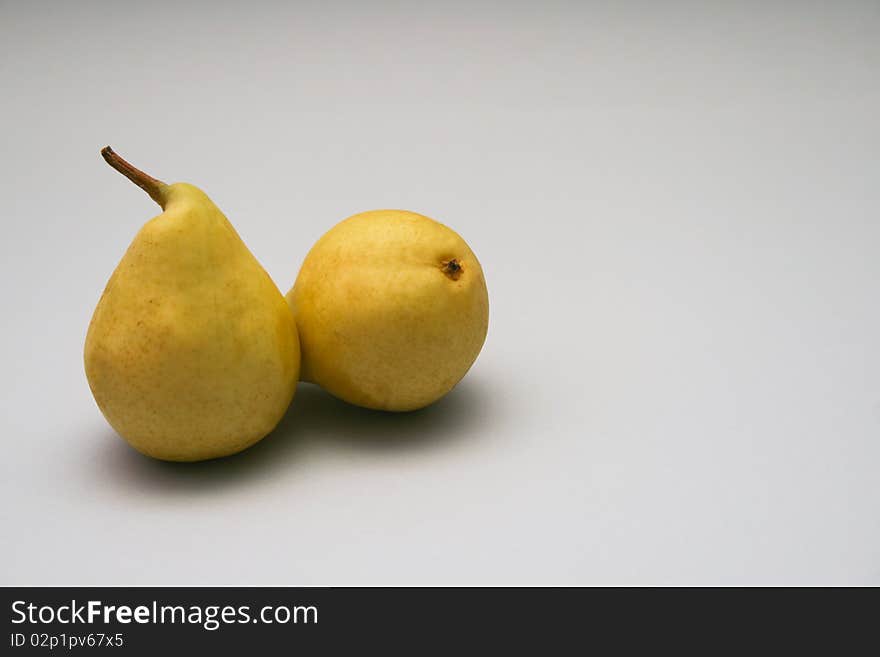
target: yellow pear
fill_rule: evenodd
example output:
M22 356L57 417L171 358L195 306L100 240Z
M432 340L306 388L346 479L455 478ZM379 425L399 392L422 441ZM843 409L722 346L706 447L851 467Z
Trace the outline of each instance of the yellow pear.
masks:
M101 152L108 163L148 193L164 210L142 227L109 280L89 325L84 354L86 375L95 400L111 426L137 450L155 458L176 461L194 461L233 454L259 441L277 425L292 399L299 374L299 344L293 318L283 296L222 213L202 190L186 183L164 184L133 167L107 147Z
M302 379L318 384L337 397L363 407L392 411L409 411L429 405L449 392L467 372L481 350L488 329L488 296L482 269L474 253L455 231L425 216L402 210L377 210L354 215L333 227L311 248L287 297L295 317L302 347Z

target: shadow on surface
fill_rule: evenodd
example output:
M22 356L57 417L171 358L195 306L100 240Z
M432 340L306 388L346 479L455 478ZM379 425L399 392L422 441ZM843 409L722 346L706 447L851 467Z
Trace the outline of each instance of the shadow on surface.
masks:
M131 448L107 427L108 436L101 441L101 451L96 460L106 476L127 488L160 488L167 491L185 491L220 486L250 478L263 478L302 467L308 452L324 449L353 453L384 452L391 459L398 453L448 448L466 435L472 438L479 433L473 430L486 421L491 412L490 397L478 380L471 379L462 382L447 396L427 408L407 413L392 413L363 409L338 400L312 384L300 383L293 401L285 416L273 432L251 448L229 457L194 463L178 463L158 461L142 455Z

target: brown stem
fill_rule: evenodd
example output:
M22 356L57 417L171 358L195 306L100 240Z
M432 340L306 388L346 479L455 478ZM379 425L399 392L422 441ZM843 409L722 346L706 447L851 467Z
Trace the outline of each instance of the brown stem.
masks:
M163 182L152 177L132 165L117 154L113 150L110 146L106 146L101 150L101 154L107 163L142 189L156 202L164 209L165 198L164 191L166 184Z

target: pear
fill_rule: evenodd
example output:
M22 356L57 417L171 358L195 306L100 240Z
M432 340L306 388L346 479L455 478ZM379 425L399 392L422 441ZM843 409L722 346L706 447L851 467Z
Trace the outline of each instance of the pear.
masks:
M423 215L401 210L379 210L357 214L343 221L320 238L307 255L295 283L286 296L295 317L302 347L302 379L319 385L338 398L363 407L391 411L409 411L429 405L449 392L467 372L482 348L488 329L488 294L480 262L462 238L451 229Z
M279 422L292 399L299 374L300 359L298 337L291 312L278 288L242 241L230 223L205 193L190 184L178 183L168 185L135 168L107 147L100 152L109 164L143 189L164 211L141 228L112 275L95 310L85 342L85 370L93 396L110 425L135 449L154 458L173 461L194 461L230 455L248 447L267 435Z

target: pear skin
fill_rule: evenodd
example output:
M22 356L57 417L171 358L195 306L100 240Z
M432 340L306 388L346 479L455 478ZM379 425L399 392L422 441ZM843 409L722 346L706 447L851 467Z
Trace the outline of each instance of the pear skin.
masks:
M447 394L468 371L482 348L488 330L488 294L481 264L463 239L451 229L423 215L401 210L378 210L358 214L341 222L320 238L307 255L292 289L286 295L296 320L302 348L302 379L319 385L338 398L363 407L391 411L410 411L426 406Z
M84 350L85 371L96 402L111 426L136 450L160 460L195 461L234 454L256 443L277 425L292 400L299 374L300 357L298 337L292 315L281 293L219 209L199 188L183 183L167 185L132 167L108 147L101 152L108 163L141 187L164 209L141 228L111 277L98 304L89 327Z

